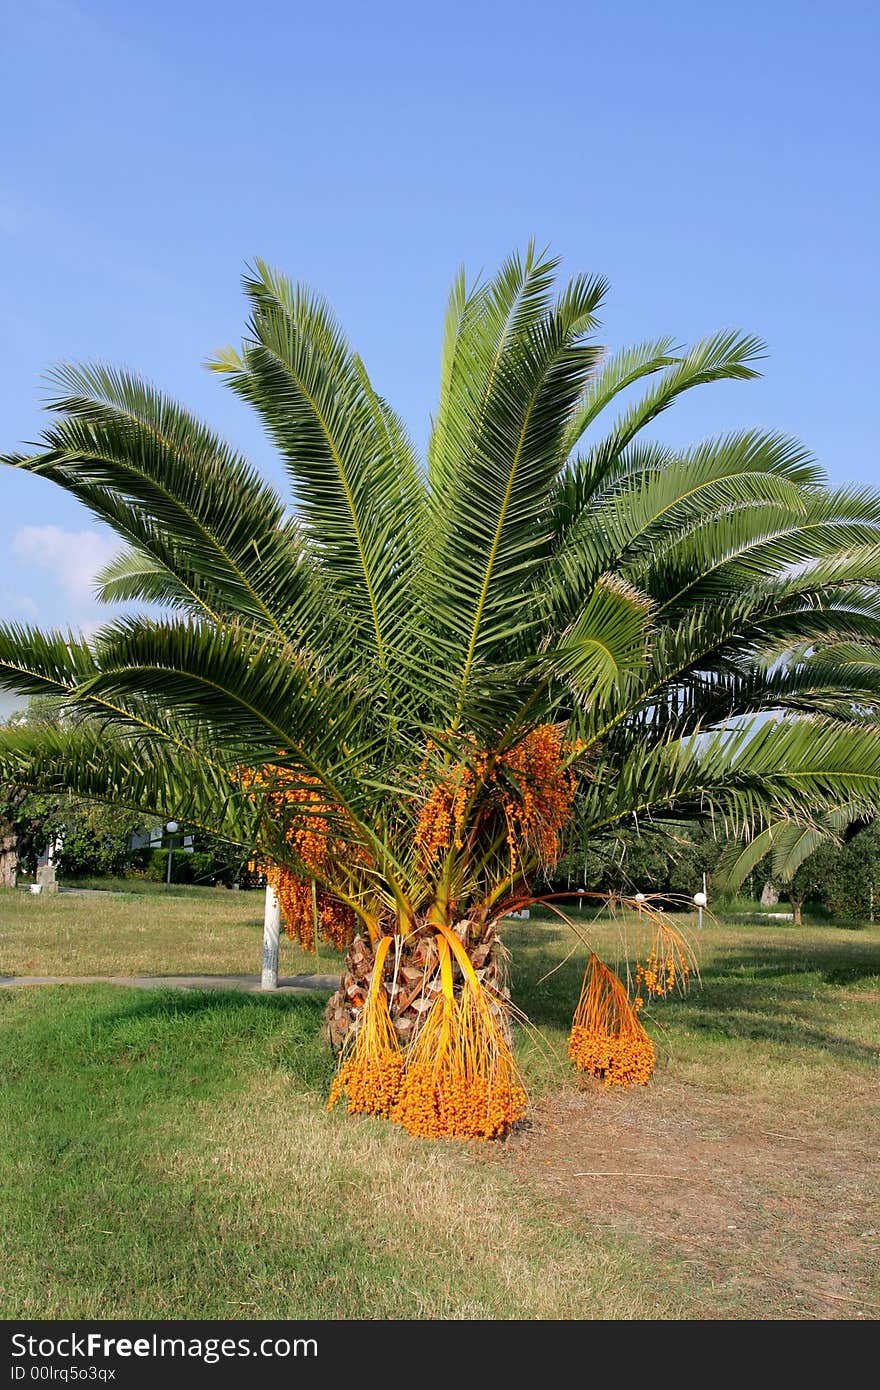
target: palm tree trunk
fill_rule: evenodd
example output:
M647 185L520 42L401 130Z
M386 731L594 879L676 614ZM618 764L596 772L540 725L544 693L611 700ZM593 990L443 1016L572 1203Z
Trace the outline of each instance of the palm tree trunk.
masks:
M406 1046L414 1039L440 988L436 934L427 926L399 940L398 948L389 950L383 971L385 982L389 989L389 1012L401 1045ZM339 990L328 1001L325 1017L327 1038L334 1050L339 1051L356 1031L373 972L375 951L368 939L357 935L348 951ZM510 996L506 981L506 952L492 927L475 941L470 939L471 923L463 922L452 926L465 946L478 978L487 989L506 999Z

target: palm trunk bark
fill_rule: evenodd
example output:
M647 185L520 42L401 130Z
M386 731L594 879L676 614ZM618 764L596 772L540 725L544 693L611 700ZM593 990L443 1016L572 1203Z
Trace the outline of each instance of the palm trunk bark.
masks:
M436 934L427 927L400 939L398 948L389 950L383 973L391 989L389 1012L400 1043L404 1047L414 1039L440 988ZM343 1049L356 1030L373 972L375 953L370 941L358 934L348 951L339 990L328 1001L325 1017L327 1038L335 1051ZM453 923L453 928L464 944L477 976L486 988L506 999L510 996L506 981L506 953L492 926L474 941L470 922Z

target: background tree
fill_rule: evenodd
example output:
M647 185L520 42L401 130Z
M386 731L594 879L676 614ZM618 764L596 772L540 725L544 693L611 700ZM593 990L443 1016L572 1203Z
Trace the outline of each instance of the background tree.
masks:
M694 891L702 885L703 867L714 863L724 846L698 825L683 823L662 830L622 827L609 834L593 836L583 847L568 846L548 879L548 888L563 893L576 892L579 888L630 897L637 892L676 895L690 900Z
M822 877L820 887L822 903L834 918L851 921L876 921L880 892L880 823L876 820L859 831L833 855Z
M36 793L24 787L0 780L0 887L14 889L20 868L32 871L38 855L44 848L51 834L58 806L65 798L55 794ZM16 729L25 727L29 722L34 726L44 723L54 702L49 698L33 697L26 707L15 711L0 724L0 728Z
M132 835L144 828L144 816L139 812L81 799L64 790L50 793L7 784L0 786L0 885L14 888L17 872L34 873L39 857L51 843L56 849L55 865L61 877L84 877L123 873L135 856L131 846ZM56 732L64 728L64 710L51 695L31 695L24 707L13 712L5 722L6 729L27 731L39 738L41 733Z
M123 875L129 867L139 862L139 852L132 847L132 839L149 828L142 813L90 802L68 796L56 803L50 829L60 846L55 862L59 876L64 879ZM145 856L141 850L140 861Z
M43 850L50 835L59 803L63 798L52 795L34 794L23 788L0 783L0 888L15 888L20 867L32 870L38 854Z

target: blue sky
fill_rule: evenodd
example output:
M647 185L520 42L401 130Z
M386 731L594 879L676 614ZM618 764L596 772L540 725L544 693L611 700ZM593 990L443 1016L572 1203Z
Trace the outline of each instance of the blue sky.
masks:
M375 377L423 443L436 392L440 333L447 286L458 264L487 269L533 235L565 257L565 269L599 271L611 279L602 335L611 346L670 332L683 342L726 325L759 333L770 346L762 382L703 389L663 421L662 433L678 443L748 423L782 428L808 441L836 482L873 480L879 431L874 342L879 315L876 81L880 10L872 0L767 0L737 4L472 1L438 6L340 0L333 5L195 0L128 5L100 0L30 0L5 9L0 76L3 142L0 178L3 291L0 301L0 449L37 437L43 371L58 359L101 358L135 367L205 416L281 483L271 451L245 409L201 365L210 350L238 338L244 315L238 280L245 260L260 254L326 293ZM86 512L47 483L3 469L0 474L0 617L50 624L94 624L91 576L115 545Z

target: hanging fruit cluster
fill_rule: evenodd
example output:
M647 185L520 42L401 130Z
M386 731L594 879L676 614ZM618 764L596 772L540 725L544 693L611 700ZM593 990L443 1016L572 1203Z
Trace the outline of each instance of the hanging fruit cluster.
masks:
M389 1116L417 1138L494 1138L503 1136L526 1111L526 1096L508 1043L505 999L483 985L458 938L448 928L437 928L436 949L427 956L421 994L427 1005L423 1024L409 1046L403 1047L389 1015L387 990L396 990L397 960L390 984L381 979L392 938L383 936L376 949L372 977L353 1045L348 1053L343 1053L328 1103L330 1107L345 1093L349 1111Z
M652 918L652 934L650 948L644 961L637 959L635 971L636 996L634 1002L640 1008L644 996L655 999L667 998L676 988L682 995L687 992L691 969L689 957L691 953L686 941L667 921L657 915Z
M533 729L513 747L493 755L474 748L470 755L446 771L430 790L420 809L414 840L425 865L435 862L446 849L463 847L466 828L472 817L494 809L504 818L512 874L526 856L537 856L550 868L559 860L562 832L570 819L575 789L575 777L565 763L572 747L566 744L558 725L544 724ZM443 754L443 748L429 740L421 771L424 776Z
M438 995L413 1046L393 1116L412 1136L430 1138L468 1137L481 1139L502 1137L526 1112L526 1095L504 1034L486 999L465 986L460 996Z
M245 769L237 775L241 787L258 791L278 821L286 825L285 837L296 860L310 872L306 875L296 873L284 864L265 862L261 867L278 898L287 934L306 950L316 950L318 935L338 949L344 949L353 939L356 914L318 881L328 876L335 862L344 856L350 861L358 857L358 849L349 845L334 831L326 796L316 778L301 776L295 786L285 785L291 780L284 769L270 765L258 770Z
M569 1042L569 1055L578 1068L602 1079L606 1086L644 1084L650 1079L656 1063L653 1044L638 1019L638 1009L630 1000L625 987L617 975L591 951L586 970L579 1004L575 1014Z
M332 1109L344 1091L347 1097L349 1112L389 1117L398 1098L403 1077L404 1059L390 1016L387 993L383 980L383 968L393 938L385 936L377 944L372 978L354 1042L348 1054L341 1061L330 1092L328 1107Z
M300 877L284 866L267 862L263 867L267 882L274 890L278 899L286 933L291 940L296 940L305 951L317 950L317 935L340 950L344 950L354 937L355 913L312 879Z

